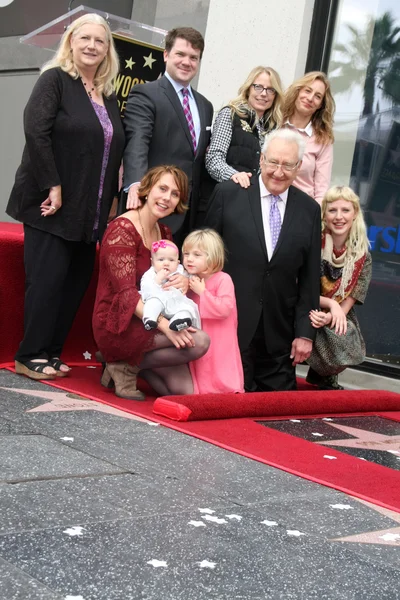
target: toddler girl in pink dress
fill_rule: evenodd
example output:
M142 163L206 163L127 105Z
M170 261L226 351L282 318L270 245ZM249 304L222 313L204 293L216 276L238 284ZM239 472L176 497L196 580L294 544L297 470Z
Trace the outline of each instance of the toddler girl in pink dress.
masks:
M187 236L182 246L183 258L183 264L190 277L189 284L190 290L189 294L198 306L202 323L202 329L210 336L210 347L206 354L201 358L190 363L190 367L194 388L194 393L244 392L244 377L237 336L237 311L234 287L231 277L226 273L222 272L225 256L223 240L216 232L210 229L195 230Z

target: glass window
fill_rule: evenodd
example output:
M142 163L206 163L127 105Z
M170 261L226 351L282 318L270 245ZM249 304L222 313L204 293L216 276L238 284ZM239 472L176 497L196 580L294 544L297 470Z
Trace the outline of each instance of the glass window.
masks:
M336 103L333 184L350 185L360 197L367 223L373 261L373 276L365 306L357 310L367 347L367 355L376 360L399 365L400 359L400 116L400 3L396 0L341 0L336 23L328 73Z

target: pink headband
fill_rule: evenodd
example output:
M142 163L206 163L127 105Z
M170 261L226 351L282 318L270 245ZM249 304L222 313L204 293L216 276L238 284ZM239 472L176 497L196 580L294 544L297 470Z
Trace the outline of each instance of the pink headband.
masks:
M163 248L170 247L175 249L178 254L180 252L179 251L175 244L172 243L165 240L161 240L152 243L152 253L156 253L160 248Z

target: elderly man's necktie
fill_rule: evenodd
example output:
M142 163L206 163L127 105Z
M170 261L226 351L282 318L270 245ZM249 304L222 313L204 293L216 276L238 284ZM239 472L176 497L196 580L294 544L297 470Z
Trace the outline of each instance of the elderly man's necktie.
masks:
M280 198L279 196L275 196L271 195L271 203L269 219L271 237L272 253L274 252L279 236L281 228L281 217L280 212L277 205Z
M193 144L194 151L196 152L197 145L195 129L192 114L190 109L189 100L189 93L187 88L182 88L183 100L183 108L184 112L188 125L192 140Z

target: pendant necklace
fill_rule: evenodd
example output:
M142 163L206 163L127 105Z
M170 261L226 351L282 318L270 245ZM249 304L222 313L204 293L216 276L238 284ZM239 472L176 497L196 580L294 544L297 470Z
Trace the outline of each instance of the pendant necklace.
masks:
M148 246L147 240L141 218L140 214L141 210L140 208L138 211L138 217L143 239L144 245L149 251L150 249ZM158 223L156 223L157 239L159 239L161 238L161 234L159 228Z
M85 81L84 82L82 76L80 76L82 82L88 95L91 100L93 99L92 97L92 93L95 89L95 87L90 88L92 89L87 89L87 85Z

